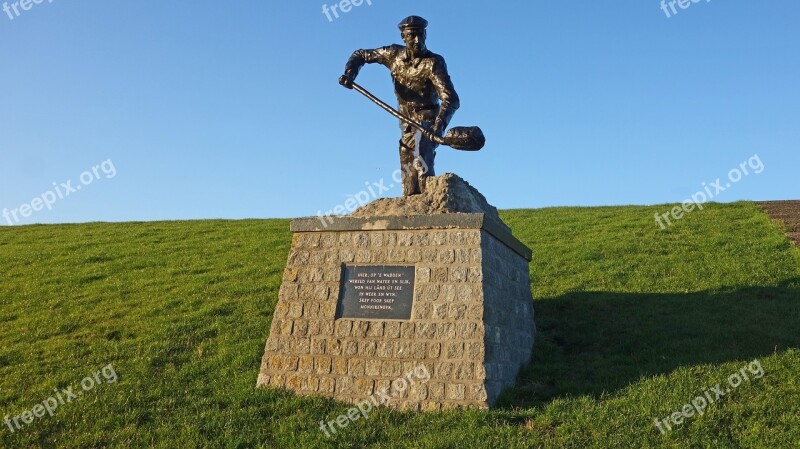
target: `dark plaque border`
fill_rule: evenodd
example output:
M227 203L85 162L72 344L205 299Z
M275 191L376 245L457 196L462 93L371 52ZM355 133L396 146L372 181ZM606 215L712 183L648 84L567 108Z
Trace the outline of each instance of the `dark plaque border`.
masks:
M376 320L410 320L414 299L415 277L415 265L351 265L343 264L339 296L337 304L336 318ZM369 305L378 307L372 309L363 309L361 301L365 299L373 300ZM351 280L362 280L364 284L356 284ZM374 294L369 296L364 295L367 293ZM366 288L358 289L359 285ZM389 299L392 304L387 304ZM380 281L372 283L368 281Z

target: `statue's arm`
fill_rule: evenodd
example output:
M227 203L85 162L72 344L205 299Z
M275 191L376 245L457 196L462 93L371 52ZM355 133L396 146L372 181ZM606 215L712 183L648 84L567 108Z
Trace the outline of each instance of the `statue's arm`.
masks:
M454 114L460 106L460 100L449 75L446 64L443 58L437 57L433 64L432 77L432 81L441 102L440 109L434 125L434 133L440 136L444 133Z
M394 45L371 50L356 50L349 59L346 64L343 78L347 78L351 81L355 80L361 68L366 64L379 63L385 66L389 67L397 52Z

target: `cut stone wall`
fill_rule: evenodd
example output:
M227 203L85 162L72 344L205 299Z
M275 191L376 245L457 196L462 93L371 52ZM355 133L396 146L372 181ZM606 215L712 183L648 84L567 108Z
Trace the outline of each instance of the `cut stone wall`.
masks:
M486 386L489 398L497 398L504 388L515 384L519 368L529 363L534 340L535 330L533 304L533 299L531 294L528 261L499 241L489 235L481 241L483 260L484 323L487 353L484 362L487 373Z
M485 228L482 214L444 214L452 217L396 217L389 219L340 218L327 225L313 218L293 221L293 240L258 379L258 386L285 388L303 395L324 395L355 404L383 390L393 391L386 404L395 408L431 410L467 406L488 407L504 388L514 384L519 368L529 361L535 332L528 266L531 252L509 234L495 228L494 234ZM343 265L413 265L415 269L414 299L410 321L385 320L335 319ZM427 382L416 382L401 392L390 384L423 364L431 376Z

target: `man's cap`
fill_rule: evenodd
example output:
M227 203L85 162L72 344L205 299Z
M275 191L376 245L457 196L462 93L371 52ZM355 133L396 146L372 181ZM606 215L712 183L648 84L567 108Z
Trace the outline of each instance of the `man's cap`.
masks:
M401 21L398 26L400 30L413 29L426 29L428 25L428 21L421 17L417 16L409 16Z

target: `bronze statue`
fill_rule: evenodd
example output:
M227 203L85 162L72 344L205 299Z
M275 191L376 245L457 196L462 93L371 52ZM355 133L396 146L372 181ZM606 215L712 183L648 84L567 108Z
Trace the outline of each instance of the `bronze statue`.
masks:
M424 192L426 176L435 176L434 161L438 145L443 144L464 150L479 150L485 141L480 128L454 128L444 135L451 118L460 105L459 98L451 81L444 58L428 50L425 43L428 22L419 16L410 16L399 23L402 38L406 46L392 45L372 50L356 50L347 63L344 74L338 79L341 85L359 91L401 120L402 136L400 142L400 159L403 175L403 192L406 197ZM399 105L398 112L373 96L354 81L363 65L369 63L379 63L390 69Z

